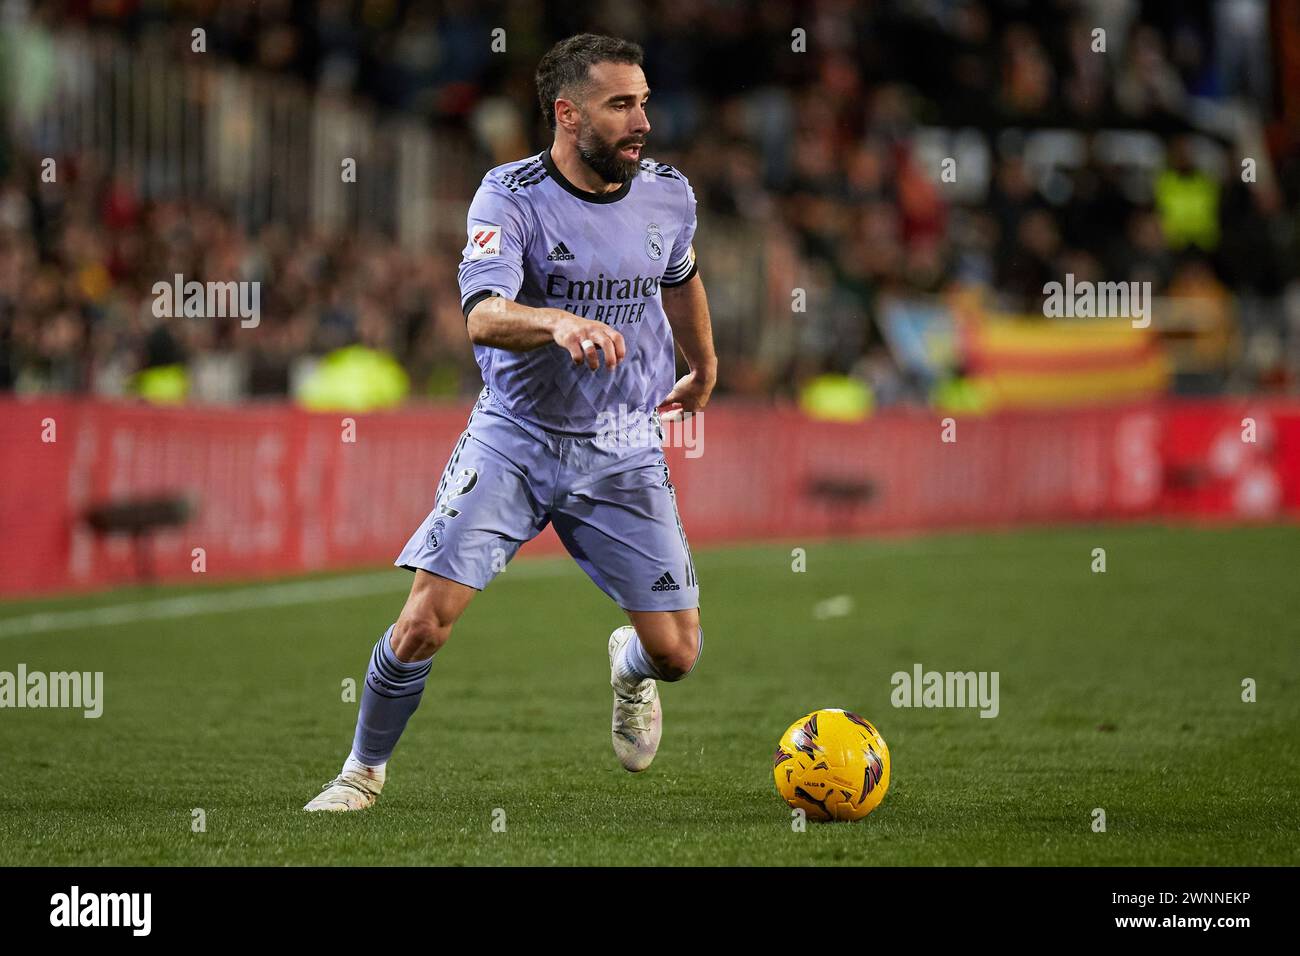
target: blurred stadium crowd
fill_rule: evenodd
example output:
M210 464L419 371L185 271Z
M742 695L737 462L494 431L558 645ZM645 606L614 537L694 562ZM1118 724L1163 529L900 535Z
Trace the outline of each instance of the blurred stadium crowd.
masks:
M1041 316L1042 286L1070 271L1079 279L1150 280L1158 294L1213 302L1241 333L1220 389L1294 390L1300 334L1300 136L1276 122L1283 96L1266 1L1228 0L1142 5L1130 0L987 2L850 2L767 3L712 0L543 4L377 0L240 4L118 1L4 5L7 23L23 22L26 38L84 30L141 48L187 54L195 25L206 30L207 54L387 113L407 114L477 157L447 188L467 202L483 170L545 146L531 76L551 41L586 30L624 35L643 44L652 94L650 155L683 168L699 197L701 266L717 322L723 393L790 395L813 376L832 371L868 380L882 401L924 398L899 380L880 326L881 300L977 287L999 308ZM2 47L6 120L0 127L0 390L129 394L142 368L175 365L237 368L227 398L289 394L300 360L355 343L395 355L419 395L473 394L479 384L457 304L457 241L404 242L377 223L324 234L292 221L247 221L216 197L145 195L94 154L57 155L59 180L42 182L42 154L13 132L14 71L22 59L13 40ZM252 331L227 321L154 318L150 287L178 272L190 279L252 278L262 282L261 325ZM1043 129L1077 133L1061 164L1043 159ZM753 239L711 259L709 237ZM961 130L975 130L988 149L961 153ZM795 287L809 290L806 312L790 309ZM939 175L944 156L957 157L953 183ZM762 299L758 309L736 290L756 287ZM791 51L795 29L805 30L806 52ZM504 28L505 52L491 50L495 28ZM1256 163L1250 182L1241 179L1243 156ZM1114 140L1115 130L1141 132L1141 140Z

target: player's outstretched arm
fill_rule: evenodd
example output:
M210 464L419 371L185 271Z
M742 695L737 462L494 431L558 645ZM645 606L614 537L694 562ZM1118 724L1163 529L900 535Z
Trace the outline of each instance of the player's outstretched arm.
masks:
M621 334L603 323L584 319L560 309L529 307L496 295L481 301L471 309L467 321L468 336L475 344L515 351L527 351L554 344L567 350L575 364L585 362L593 371L599 368L603 357L605 365L612 370L626 355L626 345Z
M664 420L672 420L684 413L693 413L703 409L716 383L717 365L706 293L698 272L688 282L662 289L662 303L676 342L691 371L678 381L660 406Z

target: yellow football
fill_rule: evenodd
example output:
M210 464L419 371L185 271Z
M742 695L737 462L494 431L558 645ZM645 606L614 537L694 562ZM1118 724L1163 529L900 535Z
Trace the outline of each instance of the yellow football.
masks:
M774 774L777 790L790 806L802 810L813 820L860 820L879 805L888 789L890 778L890 756L885 741L871 723L854 713L838 709L822 709L811 713L794 722L782 737L774 755Z

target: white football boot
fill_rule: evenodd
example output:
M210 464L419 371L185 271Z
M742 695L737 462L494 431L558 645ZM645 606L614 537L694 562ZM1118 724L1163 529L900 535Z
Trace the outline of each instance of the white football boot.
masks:
M386 768L373 769L367 768L363 770L345 770L326 785L320 794L303 807L304 811L346 811L366 809L374 805L383 787L386 775Z
M611 736L614 750L623 767L630 772L639 772L648 768L656 755L662 733L662 712L655 680L647 678L636 684L630 684L619 679L614 671L614 660L624 645L635 636L635 629L629 625L617 629L610 635L608 646L611 674L611 685L614 691Z

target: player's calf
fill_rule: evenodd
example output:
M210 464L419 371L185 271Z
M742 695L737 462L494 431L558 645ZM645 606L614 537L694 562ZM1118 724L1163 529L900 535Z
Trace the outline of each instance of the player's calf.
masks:
M339 776L326 785L321 794L303 808L307 810L358 810L374 805L386 778L386 765L410 717L418 707L432 666L432 657L449 637L452 626L474 593L474 589L420 570L399 620L385 631L372 650L362 694L352 749Z

